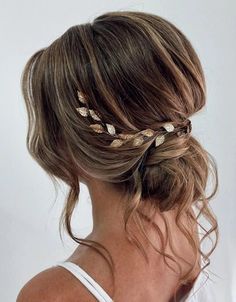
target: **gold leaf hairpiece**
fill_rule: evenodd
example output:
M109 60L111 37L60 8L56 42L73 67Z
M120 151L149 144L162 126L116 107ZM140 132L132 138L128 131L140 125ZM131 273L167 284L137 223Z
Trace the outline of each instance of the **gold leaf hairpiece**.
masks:
M133 146L141 146L144 141L144 137L153 137L159 130L154 130L149 128L144 130L139 131L133 134L127 133L123 133L117 134L114 125L107 123L102 122L100 114L92 109L88 108L88 104L87 100L85 96L82 92L78 90L77 93L80 102L87 105L87 107L83 106L75 108L80 114L81 116L86 117L90 116L94 121L102 123L102 124L97 123L88 125L97 133L106 133L110 135L115 137L109 146L114 147L119 147L124 144L124 143L133 139ZM155 139L155 147L159 146L164 143L166 133L174 132L175 128L173 124L169 122L165 122L161 127L167 132L156 135L158 136ZM191 125L191 121L186 119L187 123L187 128L186 133L190 133L192 128ZM179 135L179 132L176 133Z

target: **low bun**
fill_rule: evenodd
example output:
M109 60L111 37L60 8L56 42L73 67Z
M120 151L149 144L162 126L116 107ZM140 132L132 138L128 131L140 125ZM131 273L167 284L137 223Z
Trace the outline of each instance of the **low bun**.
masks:
M191 137L182 136L177 138L172 137L157 149L153 148L148 150L148 154L145 160L145 167L142 174L142 199L146 199L150 198L159 202L159 207L161 211L166 211L171 209L184 203L189 204L185 206L191 207L192 205L201 195L202 190L205 189L208 175L209 155L195 138L191 136ZM189 196L187 200L185 196Z
M148 154L145 160L145 167L142 174L142 198L144 199L151 198L159 201L161 211L171 209L174 204L176 204L178 197L177 190L180 191L182 187L186 185L184 181L185 179L185 174L190 173L186 169L188 157L188 151L190 147L189 138L185 136L177 137L173 136L168 139L161 145L157 148L148 149ZM174 189L176 193L173 193L172 189ZM170 191L172 193L170 199Z

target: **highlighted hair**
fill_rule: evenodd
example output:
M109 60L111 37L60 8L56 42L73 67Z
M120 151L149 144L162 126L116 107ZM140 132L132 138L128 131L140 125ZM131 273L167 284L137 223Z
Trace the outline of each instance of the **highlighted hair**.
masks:
M156 232L162 243L162 249L153 248L162 255L167 263L178 264L178 258L183 259L181 255L177 255L172 242L168 224L163 214L166 229L165 236L151 218L145 215L142 209L148 203L154 212L163 213L173 209L177 209L176 224L188 240L196 257L195 265L191 265L187 274L182 274L179 266L179 284L184 284L192 279L192 274L197 265L197 256L200 252L206 263L205 268L210 262L209 257L217 245L218 233L217 221L208 201L216 194L218 184L216 163L214 159L192 135L178 137L173 135L166 136L165 142L156 148L150 148L150 139L137 147L123 145L116 149L108 148L112 138L106 133L94 134L87 119L82 118L75 109L78 105L77 90L85 92L93 109L106 118L106 122L113 125L118 132L128 132L138 129L155 128L161 123L172 121L178 124L203 108L206 100L206 91L204 75L199 59L190 42L181 31L168 21L156 15L142 12L119 11L106 13L95 18L93 22L72 26L49 46L38 51L28 60L22 75L22 89L27 109L29 120L27 138L27 147L33 157L56 183L57 179L63 180L70 187L60 222L60 231L63 224L72 239L79 243L89 246L99 252L107 261L114 277L115 266L111 256L107 249L97 242L76 237L71 228L71 218L79 196L80 188L79 182L80 178L79 169L85 170L90 175L112 185L115 189L120 191L124 201L124 223L128 238L146 257L145 248L127 228L130 218L134 220L145 238L149 239L143 221L147 222ZM204 252L189 228L180 221L183 216L187 217L190 225L198 225L204 233L202 240L215 234L215 239L210 250ZM211 173L214 182L211 195L206 196L206 186ZM168 241L176 257L167 254L165 250ZM203 216L210 227L205 227L198 221ZM193 215L192 205L198 209L198 215Z

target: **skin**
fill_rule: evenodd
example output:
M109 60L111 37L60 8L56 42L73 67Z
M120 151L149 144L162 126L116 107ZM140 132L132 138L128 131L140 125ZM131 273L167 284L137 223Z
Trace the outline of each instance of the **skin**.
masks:
M114 301L119 302L127 301L127 292L129 293L128 302L144 302L142 301L156 302L158 296L158 302L169 302L175 286L177 282L177 275L163 262L163 258L157 253L153 249L149 243L141 236L140 236L134 223L130 223L130 227L144 245L149 259L149 265L145 262L144 258L130 242L126 239L122 219L123 212L121 205L119 192L115 192L107 183L89 177L83 173L84 177L80 180L88 187L92 203L93 217L93 231L85 238L94 240L102 244L108 249L112 256L116 265L115 281L116 283L116 291L113 297ZM68 271L61 267L52 267L41 272L28 281L18 294L17 302L48 302L52 301L57 302L94 302L98 300L87 290L85 286ZM73 253L67 260L79 265L93 278L98 282L111 297L113 292L111 273L108 266L104 259L95 251L83 245L79 245ZM170 225L171 231L177 251L190 263L194 263L193 253L186 239L180 232L175 225L174 220L176 212L173 210L165 213ZM156 247L160 247L160 243L155 232L149 228L148 233L153 243ZM164 232L164 226L160 214L156 214L155 221ZM190 267L182 261L180 263L184 273ZM167 251L173 255L168 246ZM195 276L199 273L196 269ZM170 261L170 266L174 263Z

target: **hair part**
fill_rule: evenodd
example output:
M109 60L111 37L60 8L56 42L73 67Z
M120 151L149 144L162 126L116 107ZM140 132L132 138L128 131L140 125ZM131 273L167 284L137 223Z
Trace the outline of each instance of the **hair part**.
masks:
M215 160L192 135L180 136L168 135L164 143L156 148L152 148L153 138L148 139L145 143L138 147L123 145L116 150L109 148L112 137L104 133L95 135L88 119L82 118L75 109L78 105L77 90L85 93L91 105L107 123L112 123L118 131L130 132L148 128L155 129L162 123L168 121L180 123L204 107L206 99L206 87L202 66L196 53L187 37L170 22L156 15L142 12L119 11L102 14L89 23L72 26L49 46L38 51L29 58L22 74L22 90L26 105L28 116L27 148L29 152L55 183L57 179L62 180L70 187L60 221L60 232L62 224L72 239L77 242L91 247L107 260L114 278L115 265L108 250L97 242L75 237L71 228L71 220L80 192L79 171L83 170L91 176L109 183L124 196L124 223L128 238L134 243L147 259L145 249L127 228L130 219L134 220L144 237L152 244L145 230L143 221L147 222L155 230L162 243L162 250L152 247L163 256L167 264L171 267L170 262L179 266L179 285L191 280L192 274L198 263L191 265L187 274L183 275L177 260L164 251L168 241L177 259L182 257L176 253L171 240L168 223L163 216L166 229L166 238L151 217L145 216L142 210L148 203L153 211L163 213L173 209L177 209L176 224L188 240L196 257L199 252L206 262L203 269L211 263L209 257L215 248L218 240L218 227L216 218L209 204L210 199L215 195L218 185L217 170ZM181 223L181 219L184 215L188 217L189 225L198 224L204 232L203 240L214 233L215 240L211 249L207 252L202 251L200 246L187 226ZM211 173L214 179L212 194L206 197L206 185ZM209 229L205 229L198 220L202 215L209 224ZM192 205L197 207L199 211L197 216L193 215Z

